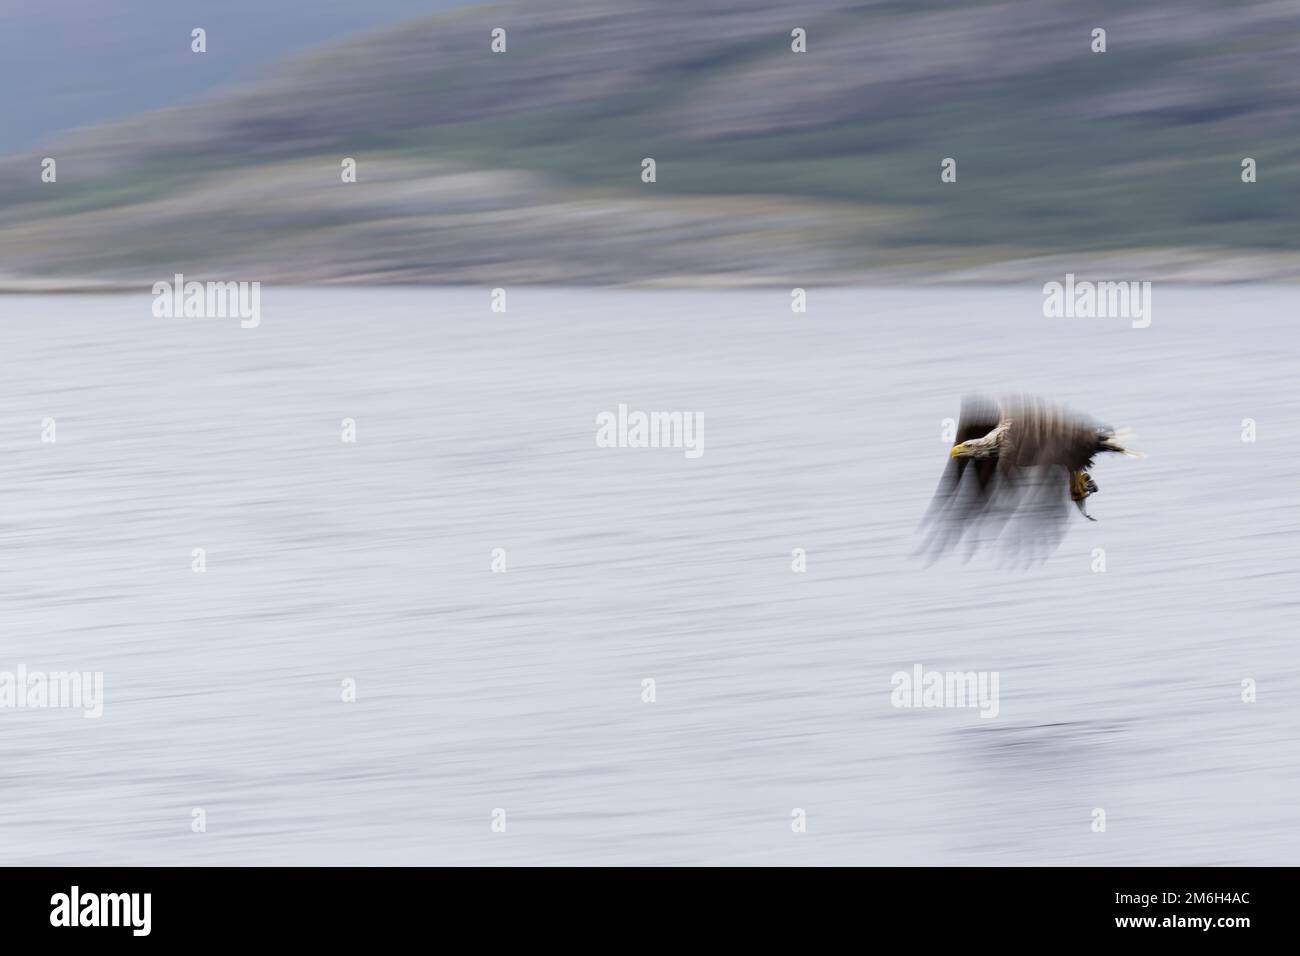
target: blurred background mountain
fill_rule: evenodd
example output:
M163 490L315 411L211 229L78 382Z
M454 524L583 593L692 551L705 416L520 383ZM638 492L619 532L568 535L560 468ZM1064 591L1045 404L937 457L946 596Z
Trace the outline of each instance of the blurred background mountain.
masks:
M1226 281L1300 276L1300 3L1201 0L944 2L582 0L467 6L386 27L413 12L455 5L381 0L364 12L336 3L166 5L157 0L107 10L86 0L54 0L38 12L4 14L7 88L15 105L1 147L23 150L0 159L0 280L9 287L133 285L172 275L312 283L778 283L1050 279L1067 270L1133 278ZM206 27L209 53L189 52L191 27ZM357 159L358 183L340 182L342 158ZM41 182L41 158L57 159L58 183ZM508 53L490 52L490 31L507 30ZM958 182L940 183L943 158L957 159ZM1258 161L1258 183L1241 182L1242 158ZM808 53L792 53L790 31L806 28ZM657 183L641 182L642 158L657 160ZM1091 31L1106 29L1108 52L1091 52ZM111 118L94 130L55 132Z

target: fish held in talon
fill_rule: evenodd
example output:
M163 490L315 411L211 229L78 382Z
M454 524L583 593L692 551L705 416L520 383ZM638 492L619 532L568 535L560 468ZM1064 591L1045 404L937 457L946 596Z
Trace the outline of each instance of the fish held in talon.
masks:
M925 539L920 552L933 561L965 539L967 556L986 543L998 543L1029 563L1046 559L1057 547L1067 529L1071 502L1087 520L1097 520L1087 512L1087 499L1099 491L1092 474L1097 456L1108 453L1141 458L1126 445L1134 435L1126 429L1117 430L1053 402L1027 395L997 400L970 395L963 400L961 416L946 468L923 523Z

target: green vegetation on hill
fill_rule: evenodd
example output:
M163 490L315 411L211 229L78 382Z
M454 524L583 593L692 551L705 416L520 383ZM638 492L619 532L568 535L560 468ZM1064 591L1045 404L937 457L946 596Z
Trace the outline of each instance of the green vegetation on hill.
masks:
M1288 258L1300 250L1300 10L1270 3L1172 2L1076 4L1068 1L879 3L817 0L789 13L777 2L710 2L684 13L669 5L619 0L573 8L556 0L458 11L337 47L293 64L255 89L83 135L45 153L60 161L58 184L39 183L37 156L0 163L0 272L15 276L130 278L170 272L243 270L287 281L659 281L719 279L848 281L884 272L939 272L1045 255L1086 256L1142 251L1146 269L1160 269L1158 250ZM345 155L358 159L359 183L340 184L339 163ZM496 25L508 29L508 53L491 54L487 37ZM795 25L808 29L808 53L791 53L789 33ZM641 183L640 163L647 155L657 161L657 182ZM957 183L939 182L944 157L957 159ZM1242 158L1258 162L1258 183L1241 182ZM1106 28L1108 52L1091 52L1091 30Z

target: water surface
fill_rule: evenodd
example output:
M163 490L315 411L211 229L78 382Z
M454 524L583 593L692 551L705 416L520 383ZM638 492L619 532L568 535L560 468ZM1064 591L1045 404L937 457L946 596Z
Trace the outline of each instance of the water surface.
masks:
M1119 320L1044 319L1039 287L929 290L812 290L808 315L791 315L788 292L647 292L510 289L506 315L489 312L487 290L263 290L262 321L154 319L149 296L0 297L0 668L103 670L107 698L99 721L68 710L0 711L0 861L11 864L832 864L1288 864L1300 848L1300 668L1296 656L1299 396L1295 290L1156 288L1150 329ZM1091 525L1080 519L1045 565L1011 573L986 556L925 567L911 560L915 527L946 460L940 422L970 390L1039 392L1136 432L1146 459L1101 462ZM891 707L891 674L918 665L940 670L999 672L1000 712ZM702 413L705 453L596 447L595 417L618 407ZM207 833L190 832L194 807L207 810ZM356 420L357 442L341 442L342 419ZM791 832L793 809L807 812L807 833ZM807 573L791 572L794 548L806 550ZM506 810L506 833L491 832L493 808ZM206 549L206 573L192 572L192 549ZM1241 702L1245 678L1257 681L1258 702ZM494 548L505 549L507 572L490 571ZM343 680L356 680L357 702L340 701ZM45 418L57 422L57 442L40 441ZM1106 833L1092 832L1093 808L1106 810ZM1244 418L1257 422L1257 442L1241 441ZM641 702L644 679L655 680L656 702Z

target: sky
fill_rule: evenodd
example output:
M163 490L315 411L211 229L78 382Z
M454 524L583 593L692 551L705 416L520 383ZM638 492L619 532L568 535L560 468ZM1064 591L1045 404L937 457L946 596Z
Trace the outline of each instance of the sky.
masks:
M344 37L473 3L468 0L147 0L0 0L0 89L7 91L0 121L0 154L43 146L63 130L110 121L143 111L186 103L218 89L258 77L284 56L323 46ZM190 52L190 32L200 26L208 33L208 56L198 56Z

